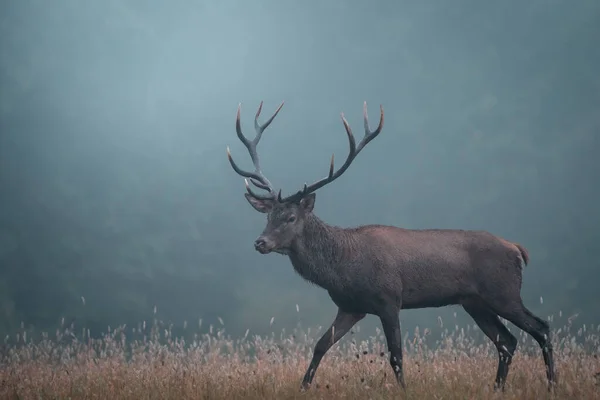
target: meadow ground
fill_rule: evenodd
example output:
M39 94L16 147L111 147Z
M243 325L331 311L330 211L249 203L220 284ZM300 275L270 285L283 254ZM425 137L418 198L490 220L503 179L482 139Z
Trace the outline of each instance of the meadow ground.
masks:
M33 342L23 333L5 342L0 361L0 399L324 399L383 399L392 398L415 399L587 399L600 398L600 326L583 326L573 333L569 325L554 330L553 340L559 382L553 395L548 394L541 351L527 335L518 333L519 347L513 361L504 394L493 392L492 385L497 366L496 350L487 339L481 341L482 334L472 325L443 330L435 340L429 330L404 333L405 355L404 364L407 389L404 393L396 383L388 362L385 341L380 331L365 340L357 340L350 334L328 352L317 372L313 387L303 394L299 390L299 384L308 364L314 344L322 332L296 330L267 337L246 336L235 340L229 339L222 330L211 328L209 332L191 337L188 342L173 337L170 330L156 322L146 330L145 324L135 329L123 327L109 332L101 339L90 339L84 330L77 335L70 329L59 330L51 339L47 337Z

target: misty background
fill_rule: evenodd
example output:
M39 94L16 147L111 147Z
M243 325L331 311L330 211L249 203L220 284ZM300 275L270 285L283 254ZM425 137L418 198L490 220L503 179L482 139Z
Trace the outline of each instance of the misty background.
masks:
M244 180L233 171L225 156L228 144L239 167L250 169L251 159L235 133L235 112L240 102L244 134L254 136L253 117L263 99L263 121L285 100L283 109L264 135L259 148L264 173L286 195L326 175L332 152L340 164L349 148L339 112L344 112L358 140L362 137L362 104L367 100L372 128L377 124L379 103L385 108L385 126L380 136L368 145L341 179L317 192L315 212L327 223L344 226L378 223L414 228L483 229L528 247L532 263L524 270L523 297L527 306L542 318L559 312L587 323L600 323L599 264L600 193L598 152L600 141L600 2L592 0L420 1L295 1L287 0L139 1L3 0L0 12L0 334L21 328L54 331L63 318L98 335L110 326L159 318L179 326L205 321L202 330L222 319L229 334L266 333L296 326L329 326L337 310L325 291L300 279L285 256L257 254L252 245L267 221L244 200ZM473 323L459 307L401 312L403 331L438 325L438 316ZM371 315L360 326L379 326Z

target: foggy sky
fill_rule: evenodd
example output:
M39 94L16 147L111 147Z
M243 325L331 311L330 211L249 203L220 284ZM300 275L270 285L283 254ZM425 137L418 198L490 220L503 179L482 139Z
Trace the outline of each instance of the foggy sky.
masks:
M284 100L283 110L264 134L259 149L264 173L286 195L326 175L332 152L341 164L349 148L339 113L346 115L358 141L362 136L362 104L367 100L372 127L377 125L379 104L385 109L385 126L380 136L366 147L341 179L317 192L315 212L328 223L344 226L379 223L415 228L483 229L527 246L533 260L524 272L523 299L539 315L581 312L588 321L597 321L599 302L592 305L599 264L594 252L600 221L596 155L599 135L600 52L595 38L600 34L600 4L594 1L415 2L401 1L366 2L333 0L325 2L260 1L86 2L61 0L2 2L0 34L0 274L5 330L24 319L28 325L47 326L65 316L99 327L149 318L155 304L163 317L175 321L224 318L231 331L242 332L248 327L260 332L296 325L329 325L336 311L326 292L298 278L286 257L258 254L251 245L266 221L245 202L243 179L234 173L225 157L228 145L239 167L250 169L250 157L235 135L235 113L240 102L243 132L253 137L253 118L261 100L265 118ZM402 312L403 330L418 324L435 325L439 314L452 319L455 308Z

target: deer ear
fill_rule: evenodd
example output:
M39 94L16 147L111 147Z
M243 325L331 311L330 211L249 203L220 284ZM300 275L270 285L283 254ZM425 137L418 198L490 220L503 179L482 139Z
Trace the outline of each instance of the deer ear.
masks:
M264 200L262 199L258 199L252 196L248 193L244 194L247 200L254 209L262 213L266 213L270 212L273 207L273 200L268 199Z
M300 202L300 205L302 209L306 212L312 212L315 203L316 197L316 193L310 193L302 198Z

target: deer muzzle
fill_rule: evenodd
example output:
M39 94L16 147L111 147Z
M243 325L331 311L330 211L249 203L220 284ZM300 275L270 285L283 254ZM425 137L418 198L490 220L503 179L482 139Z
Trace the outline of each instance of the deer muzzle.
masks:
M254 243L255 250L262 254L267 254L271 252L273 248L273 243L264 237L260 236L262 237L257 238Z

